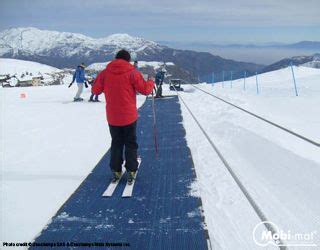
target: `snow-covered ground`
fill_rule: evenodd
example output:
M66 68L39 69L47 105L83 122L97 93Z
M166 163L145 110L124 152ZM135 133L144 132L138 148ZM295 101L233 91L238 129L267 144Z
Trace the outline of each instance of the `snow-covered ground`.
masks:
M283 69L258 75L259 94L257 96L256 85L256 80L255 76L246 79L246 91L243 90L243 79L237 80L232 82L232 89L230 81L224 82L224 89L221 82L216 83L214 87L206 86L205 89L226 99L234 102L244 108L248 108L251 111L257 113L294 131L300 133L317 141L320 142L320 125L319 118L315 117L319 113L320 89L320 69L304 67L293 67L297 85L298 97L295 96L294 86L291 68L288 67Z
M48 87L0 89L1 99L1 212L1 240L12 241L30 241L36 236L61 205L80 184L107 150L110 144L110 138L105 120L104 103L71 103L76 88L69 89L65 85ZM289 230L293 233L306 233L318 231L313 241L320 246L320 201L319 197L320 183L320 152L319 148L244 113L188 85L184 85L185 91L180 93L209 135L268 219L278 225L280 229ZM277 249L273 246L262 248L255 244L252 237L252 231L260 220L182 103L183 123L187 132L186 137L193 156L198 180L192 186L202 197L205 217L214 249ZM289 68L260 75L258 79L261 87L259 97L255 91L255 77L248 78L246 82L247 91L242 90L242 80L234 81L232 90L229 82L219 83L214 86L202 84L198 86L204 89L319 142L320 112L320 70L301 67L295 69L300 97L295 97L292 85L291 72ZM143 103L144 97L138 95L139 105ZM86 88L84 96L88 99L90 92ZM164 94L169 93L168 86L164 85ZM20 93L25 93L28 97L21 100ZM295 249L317 249L300 247Z
M181 92L182 97L235 172L268 219L273 222L282 230L303 234L317 231L313 242L320 246L320 201L319 197L320 185L320 152L319 148L244 113L190 86L184 86L186 92ZM210 237L215 249L260 249L252 240L252 233L259 220L254 211L198 127L182 104L182 110L188 143L191 149L195 163L198 180L198 186L203 202L205 216L208 224ZM247 90L243 91L243 80L234 81L232 90L229 82L225 82L223 88L222 83L218 83L213 87L209 85L200 85L199 87L238 105L281 124L318 142L320 141L320 70L301 67L295 69L300 97L295 96L292 87L291 72L289 68L267 73L258 76L261 89L259 96L256 95L255 82L255 77L247 78ZM316 249L308 247L298 247L297 249ZM294 243L299 244L304 243L300 241Z
M20 88L0 88L1 100L1 192L1 213L0 241L15 242L29 242L42 230L49 220L86 177L110 147L110 138L106 121L104 96L99 97L103 103L72 103L76 91L75 87L69 88L65 85L57 86ZM138 107L145 101L145 96L138 95ZM89 99L90 89L85 89L84 98ZM20 99L20 93L25 93L28 98Z

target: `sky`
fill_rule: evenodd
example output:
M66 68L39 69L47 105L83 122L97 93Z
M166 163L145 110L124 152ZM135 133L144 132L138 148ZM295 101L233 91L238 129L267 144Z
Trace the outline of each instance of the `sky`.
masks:
M16 27L35 27L41 29L53 30L79 33L96 38L104 37L116 33L124 33L156 41L205 42L213 42L221 44L239 43L243 44L250 43L265 43L272 42L291 43L305 40L320 41L320 0L196 0L163 0L159 1L151 0L75 0L0 0L0 30Z

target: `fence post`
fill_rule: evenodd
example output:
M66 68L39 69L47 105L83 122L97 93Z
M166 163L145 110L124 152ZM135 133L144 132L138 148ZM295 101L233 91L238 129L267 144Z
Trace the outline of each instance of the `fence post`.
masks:
M297 86L296 85L296 81L293 68L293 65L292 60L290 64L292 73L294 85L295 91L296 96L298 96Z
M214 85L214 79L215 81L214 76L214 71L212 74L212 88Z
M222 71L222 86L224 89L224 71Z
M231 71L231 89L233 86L232 87L233 82L233 71Z
M244 92L246 89L246 70L244 73L244 77L243 88Z
M257 96L259 93L259 87L258 80L257 71L256 74L256 84Z

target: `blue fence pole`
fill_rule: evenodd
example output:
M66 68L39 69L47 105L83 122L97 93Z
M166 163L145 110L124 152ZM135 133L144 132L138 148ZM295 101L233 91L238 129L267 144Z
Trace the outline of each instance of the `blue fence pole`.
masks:
M259 86L257 73L256 71L256 84L257 96L259 93Z
M222 71L222 86L224 89L224 71Z
M212 74L212 88L214 85L214 79L215 81L214 76L214 71Z
M233 78L233 72L231 70L231 89L233 86L232 87Z
M292 62L290 63L293 79L295 91L296 96L298 96L297 85L296 86L296 81L294 73L293 66Z
M244 92L246 89L246 70L244 73L244 77L243 88Z

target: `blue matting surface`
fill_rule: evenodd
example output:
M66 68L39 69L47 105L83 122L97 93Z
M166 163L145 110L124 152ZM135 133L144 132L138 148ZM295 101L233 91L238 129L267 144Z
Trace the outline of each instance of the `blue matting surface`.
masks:
M155 154L153 130L152 100L148 98L140 110L137 131L139 146L139 153L143 159L139 170L132 197L127 199L121 197L126 181L125 175L111 198L101 197L112 177L109 167L109 151L105 155L94 169L59 210L48 225L35 240L36 243L55 243L59 242L66 243L70 242L83 243L129 243L131 246L115 247L101 247L101 249L207 249L207 232L203 227L204 223L201 211L201 198L190 196L190 185L196 179L191 153L185 139L185 130L182 124L182 118L178 97L174 96L155 100L158 135L159 157L155 160ZM57 247L57 249L74 249L77 247ZM29 249L45 249L36 246ZM82 249L89 249L89 247L78 247Z

